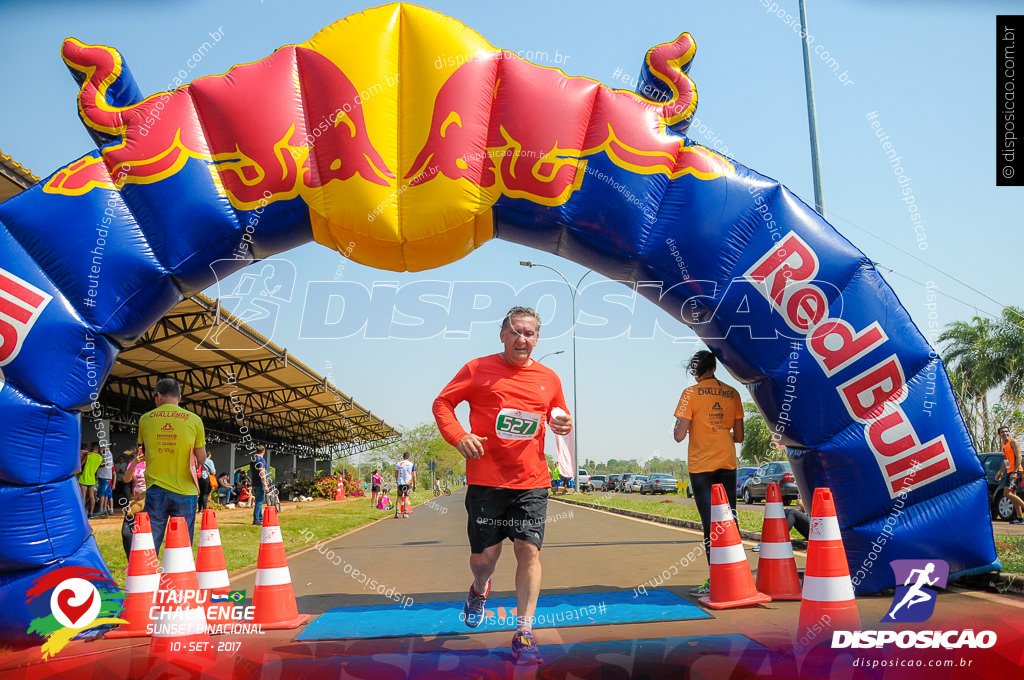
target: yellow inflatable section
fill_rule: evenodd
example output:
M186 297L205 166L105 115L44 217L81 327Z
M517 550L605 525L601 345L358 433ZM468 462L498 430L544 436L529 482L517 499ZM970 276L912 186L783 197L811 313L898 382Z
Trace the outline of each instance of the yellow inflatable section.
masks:
M319 195L307 196L315 241L347 254L354 260L380 269L417 271L437 267L462 258L492 236L491 207L500 193L465 180L437 176L420 185L404 176L429 138L432 107L444 82L470 57L498 51L463 23L415 5L393 4L358 13L329 26L299 46L315 50L332 61L351 81L360 94L352 106L361 106L371 142L395 176L390 186L360 181L331 182L314 190ZM337 125L346 125L345 116L340 116Z

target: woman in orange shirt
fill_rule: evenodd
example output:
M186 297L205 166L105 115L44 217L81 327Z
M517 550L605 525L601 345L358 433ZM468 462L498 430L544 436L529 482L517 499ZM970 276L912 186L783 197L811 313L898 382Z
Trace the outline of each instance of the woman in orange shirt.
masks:
M737 390L719 381L714 375L717 365L715 357L710 351L702 350L695 353L689 362L688 371L697 379L697 385L684 389L675 412L674 439L681 443L689 433L688 456L688 469L691 485L703 528L706 558L710 565L711 491L713 484L720 483L724 485L734 516L736 507L736 476L737 460L735 444L742 443L744 436L742 402ZM709 580L702 585L691 590L691 594L702 595L709 593Z

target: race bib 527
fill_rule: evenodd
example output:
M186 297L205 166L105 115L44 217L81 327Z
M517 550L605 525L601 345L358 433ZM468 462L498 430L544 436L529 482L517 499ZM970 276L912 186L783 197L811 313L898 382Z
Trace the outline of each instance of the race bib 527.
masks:
M495 425L495 429L499 439L528 440L534 438L538 431L541 415L514 409L504 408L498 414Z

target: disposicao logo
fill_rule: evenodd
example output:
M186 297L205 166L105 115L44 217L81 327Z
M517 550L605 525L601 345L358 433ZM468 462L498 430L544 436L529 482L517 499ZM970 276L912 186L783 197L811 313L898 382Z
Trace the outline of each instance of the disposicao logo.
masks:
M948 563L938 559L908 560L890 561L895 574L897 586L892 606L881 622L920 623L930 618L934 612L938 589L946 587L949 571ZM900 649L931 649L990 648L997 642L996 632L985 630L977 632L971 629L940 631L936 630L897 630L833 631L831 648L883 648L887 645L893 644Z
M942 560L905 560L893 560L890 564L895 574L896 583L903 583L902 587L897 585L892 607L881 621L914 622L922 622L931 617L934 612L937 590L946 588L949 571L948 563Z
M43 575L36 579L26 594L26 604L32 612L40 614L31 621L27 632L37 634L47 639L41 646L42 659L56 655L76 635L88 629L127 622L117 617L122 607L123 594L113 581L105 574L98 570L84 567L63 567Z

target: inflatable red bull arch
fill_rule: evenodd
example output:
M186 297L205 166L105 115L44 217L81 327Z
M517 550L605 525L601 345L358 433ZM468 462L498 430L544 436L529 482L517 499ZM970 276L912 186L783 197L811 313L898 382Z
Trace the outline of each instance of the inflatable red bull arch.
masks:
M983 474L941 362L869 259L783 185L691 141L684 135L696 104L696 89L686 73L696 48L689 34L649 50L636 94L539 66L494 47L460 22L416 6L394 4L355 14L324 29L308 41L164 93L143 97L118 51L67 39L62 56L80 85L79 112L99 148L0 206L0 452L0 628L5 638L24 636L30 619L25 594L41 576L64 565L106 569L83 510L77 479L82 412L91 407L121 348L130 345L178 301L246 265L314 239L374 268L419 271L455 261L495 237L563 256L616 280L663 282L652 301L692 328L736 378L744 383L788 453L804 496L825 485L834 493L851 572L860 592L894 585L890 559L946 559L952 576L997 569Z

